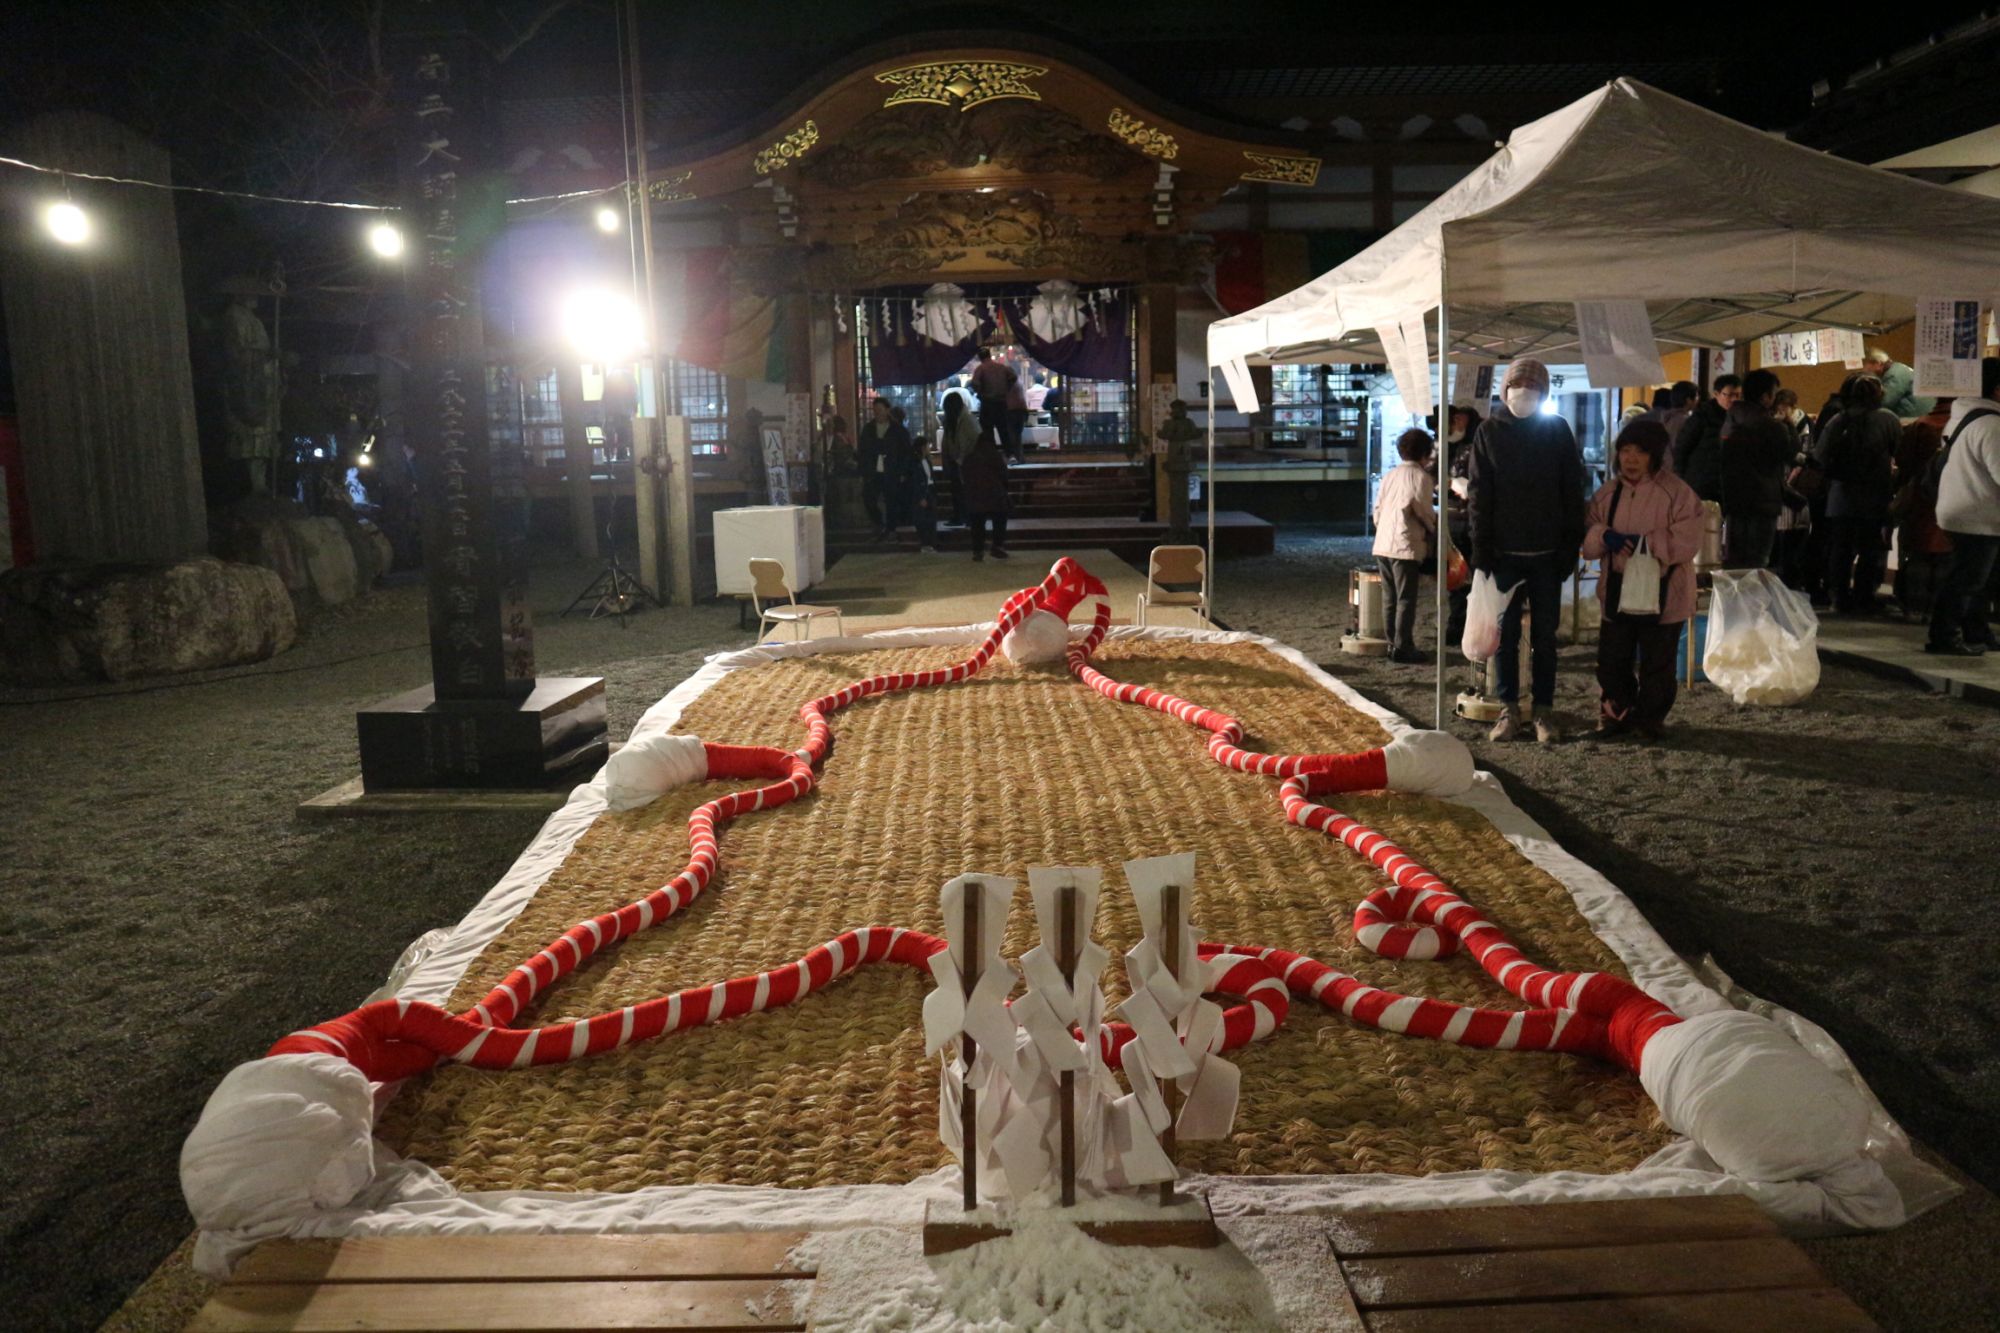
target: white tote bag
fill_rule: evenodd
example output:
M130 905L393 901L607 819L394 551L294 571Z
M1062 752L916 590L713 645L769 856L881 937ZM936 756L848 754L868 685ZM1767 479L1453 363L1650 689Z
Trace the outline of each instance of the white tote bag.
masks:
M1616 613L1628 615L1658 615L1661 610L1660 600L1662 573L1660 562L1650 554L1645 537L1640 537L1636 551L1628 557L1622 578Z

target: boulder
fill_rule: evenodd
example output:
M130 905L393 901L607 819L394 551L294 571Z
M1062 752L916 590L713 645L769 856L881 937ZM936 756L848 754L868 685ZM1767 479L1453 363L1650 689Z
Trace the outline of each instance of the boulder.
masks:
M311 591L321 604L339 605L353 600L362 589L353 546L341 522L331 516L287 519L286 526L296 544L309 577Z
M17 570L0 577L0 641L11 677L32 684L120 680L217 668L264 660L290 647L296 640L297 624L292 602L278 574L266 568L202 557L167 566L96 566L59 570Z
M227 549L233 560L274 570L289 593L303 597L311 591L311 577L289 525L293 520L282 517L238 518L232 524Z

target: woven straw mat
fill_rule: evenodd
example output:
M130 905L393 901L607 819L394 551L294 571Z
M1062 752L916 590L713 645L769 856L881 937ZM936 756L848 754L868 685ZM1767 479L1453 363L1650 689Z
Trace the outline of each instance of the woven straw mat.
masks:
M1021 879L1005 953L1015 958L1035 941L1024 871L1036 863L1104 867L1096 934L1118 959L1141 933L1119 866L1126 859L1193 849L1198 855L1193 916L1203 938L1300 950L1380 986L1457 1001L1521 1007L1462 954L1437 962L1390 962L1354 944L1350 913L1384 878L1341 844L1283 821L1276 780L1224 770L1204 755L1205 734L1153 710L1108 702L1055 667L1016 667L999 658L970 682L867 700L834 717L837 740L818 792L780 810L745 816L725 831L718 879L687 911L608 951L552 989L522 1021L554 1023L789 962L848 927L878 923L941 933L938 886L968 870ZM929 976L880 963L792 1006L564 1065L496 1073L449 1065L403 1090L384 1118L383 1137L465 1189L621 1190L699 1182L791 1186L908 1181L948 1160L936 1134L937 1066L921 1054L920 1007ZM1233 1054L1243 1073L1236 1131L1225 1141L1182 1145L1184 1166L1228 1173L1427 1173L1473 1169L1619 1171L1635 1166L1669 1137L1635 1078L1576 1056L1473 1050L1365 1029L1298 999L1276 1035ZM1371 793L1340 801L1449 881L1536 959L1558 967L1625 973L1555 880L1530 864L1479 816L1438 800ZM1382 728L1258 645L1109 644L1097 659L1112 677L1158 687L1239 717L1254 747L1274 752L1362 750L1386 740ZM672 877L685 862L687 814L729 788L712 783L681 789L640 810L599 818L528 907L472 965L450 1004L462 1010L574 921L624 904ZM869 674L946 665L966 652L949 646L791 659L730 674L688 708L679 728L713 741L796 746L799 703ZM1103 979L1114 1003L1126 985L1117 960Z

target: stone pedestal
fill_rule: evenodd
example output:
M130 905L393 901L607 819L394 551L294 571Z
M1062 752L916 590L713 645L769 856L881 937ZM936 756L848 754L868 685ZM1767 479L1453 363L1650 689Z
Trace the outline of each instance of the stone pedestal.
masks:
M429 684L375 704L357 713L363 788L368 792L452 788L537 788L586 775L609 755L603 678L541 677L526 697L516 702L439 701Z

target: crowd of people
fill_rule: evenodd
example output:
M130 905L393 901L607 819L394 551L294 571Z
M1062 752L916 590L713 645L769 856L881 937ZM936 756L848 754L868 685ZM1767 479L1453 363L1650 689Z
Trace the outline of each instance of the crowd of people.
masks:
M1502 711L1490 734L1498 742L1524 735L1519 662L1523 617L1528 621L1532 726L1542 744L1562 739L1555 707L1557 634L1562 588L1582 559L1600 561L1597 734L1659 741L1676 694L1675 661L1683 628L1696 611L1698 579L1710 568L1769 569L1825 613L1890 616L1928 623L1927 652L1977 657L1996 644L1989 616L2000 586L2000 357L1982 361L1980 394L1936 403L1914 393L1914 372L1879 349L1872 349L1814 419L1772 369L1718 377L1707 395L1687 381L1657 392L1650 407L1629 411L1615 438L1609 477L1590 495L1581 450L1567 420L1542 410L1551 386L1545 365L1525 357L1509 364L1491 417L1459 405L1447 413L1446 531L1474 570L1515 591L1502 617L1493 688ZM1381 573L1391 660L1428 661L1414 641L1419 578L1435 564L1437 444L1429 431L1412 428L1397 443L1401 463L1384 477L1376 502L1374 552ZM1457 641L1465 628L1467 588L1453 590L1446 641ZM1880 596L1892 543L1898 558L1892 598Z
M1007 411L1004 396L992 414L976 419L963 394L949 393L942 399L938 445L940 466L934 470L928 441L910 431L905 409L880 396L869 402L870 417L850 444L844 419L833 417L827 422L831 467L851 466L859 473L861 505L874 529L873 541L891 542L907 527L915 530L922 554L939 554L937 539L941 528L969 529L974 561L984 561L989 549L995 559L1009 559L1006 543L1009 502L1007 475L1009 459L1003 448L1000 422ZM940 514L940 472L950 508Z

